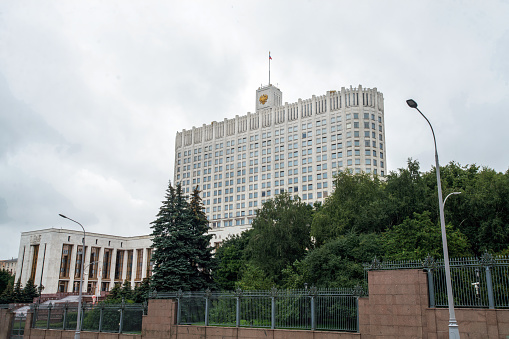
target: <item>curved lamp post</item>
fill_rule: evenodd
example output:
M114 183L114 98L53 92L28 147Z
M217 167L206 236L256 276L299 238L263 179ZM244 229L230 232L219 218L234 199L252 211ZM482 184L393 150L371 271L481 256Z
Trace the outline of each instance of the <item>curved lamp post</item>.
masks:
M430 122L422 112L417 108L417 104L412 98L406 101L408 106L417 110L427 122L431 129L433 135L435 150L435 155L436 169L438 193L439 207L441 228L443 247L445 270L447 291L449 310L449 339L460 339L458 325L455 317L454 304L450 271L448 250L445 225L444 208L444 201L442 198L442 192L440 174L440 169L435 134L432 126Z
M445 204L447 200L449 197L449 196L454 195L458 195L462 193L463 192L452 192L448 194L444 200L443 205L444 203L444 208L445 206Z
M83 230L82 253L81 263L80 276L79 299L78 303L77 322L75 334L75 339L80 339L81 316L82 294L83 280L84 272L85 250L85 238L86 234L83 225L76 221L70 218L69 218L62 214L59 214L61 217L72 221L80 225Z

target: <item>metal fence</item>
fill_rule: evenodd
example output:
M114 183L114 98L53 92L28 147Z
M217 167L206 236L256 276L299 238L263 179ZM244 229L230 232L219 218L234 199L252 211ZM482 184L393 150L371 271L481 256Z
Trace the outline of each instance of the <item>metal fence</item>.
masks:
M12 322L12 324L10 336L10 339L19 339L23 338L24 334L25 325L26 319L26 315L24 314L17 314L13 317Z
M101 303L96 305L88 304L83 304L81 316L80 329L86 331L106 332L117 333L141 333L142 325L142 317L146 312L146 304L129 304L125 303L119 304L109 304ZM77 305L63 304L51 304L44 305L33 304L34 311L33 328L52 329L75 330L77 323L77 313L78 309Z
M479 258L475 257L467 258L456 258L450 259L451 279L454 298L455 307L482 308L509 308L509 256L503 256L495 257L488 253ZM443 260L435 260L430 256L421 261L388 261L382 262L375 258L372 263L365 265L365 270L387 270L417 268L424 269L427 273L428 280L429 302L430 307L448 307L447 291L446 286L444 264Z
M297 329L346 331L353 332L358 332L358 297L364 295L364 289L338 289L330 290L312 288L302 290L283 290L245 291L240 290L228 292L190 292L152 293L150 298L169 298L176 299L178 304L177 317L177 324L187 324L211 326L218 326Z

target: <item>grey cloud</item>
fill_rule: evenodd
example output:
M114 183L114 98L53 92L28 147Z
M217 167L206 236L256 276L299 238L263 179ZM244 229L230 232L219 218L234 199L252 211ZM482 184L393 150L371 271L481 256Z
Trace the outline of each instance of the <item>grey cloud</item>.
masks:
M509 84L509 57L508 59L509 51L509 30L506 30L504 34L498 39L492 59L492 69L497 75L501 79L505 80L505 85L508 86Z
M31 143L62 143L62 138L59 133L49 126L42 116L38 114L21 101L15 98L12 93L4 76L0 72L0 152L0 156L5 156L7 152L16 152L22 147Z
M2 224L6 223L12 219L8 216L7 207L8 209L7 202L4 198L0 197L0 224Z

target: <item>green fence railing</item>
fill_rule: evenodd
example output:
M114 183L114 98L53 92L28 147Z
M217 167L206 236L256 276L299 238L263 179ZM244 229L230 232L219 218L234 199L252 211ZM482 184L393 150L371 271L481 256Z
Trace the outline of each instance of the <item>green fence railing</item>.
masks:
M146 312L147 307L146 304L131 304L127 303L117 304L111 304L101 303L96 305L88 304L82 304L81 323L80 329L86 331L102 332L121 333L141 333L142 325L142 317ZM32 304L34 316L33 323L33 328L52 329L75 330L77 322L77 313L78 307L74 304L52 304L44 305Z
M211 326L219 326L297 329L358 332L358 297L365 294L363 288L351 289L318 289L313 286L309 289L295 290L280 290L244 291L240 290L224 292L184 292L180 291L163 293L152 292L150 298L169 298L177 300L177 324L189 324Z
M496 257L486 252L482 257L456 258L450 259L451 280L455 307L476 308L509 308L509 256ZM448 307L447 291L446 286L444 264L443 260L435 260L430 256L421 261L381 261L375 258L371 263L364 265L365 271L374 270L388 270L416 268L425 270L427 274L430 307Z

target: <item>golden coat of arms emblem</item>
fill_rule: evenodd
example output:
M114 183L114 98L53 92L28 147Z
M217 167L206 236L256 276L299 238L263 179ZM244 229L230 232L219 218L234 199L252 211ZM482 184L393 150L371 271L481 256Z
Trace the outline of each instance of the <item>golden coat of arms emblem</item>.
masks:
M259 101L261 104L265 104L267 102L268 98L269 97L265 94L264 94L260 96Z

